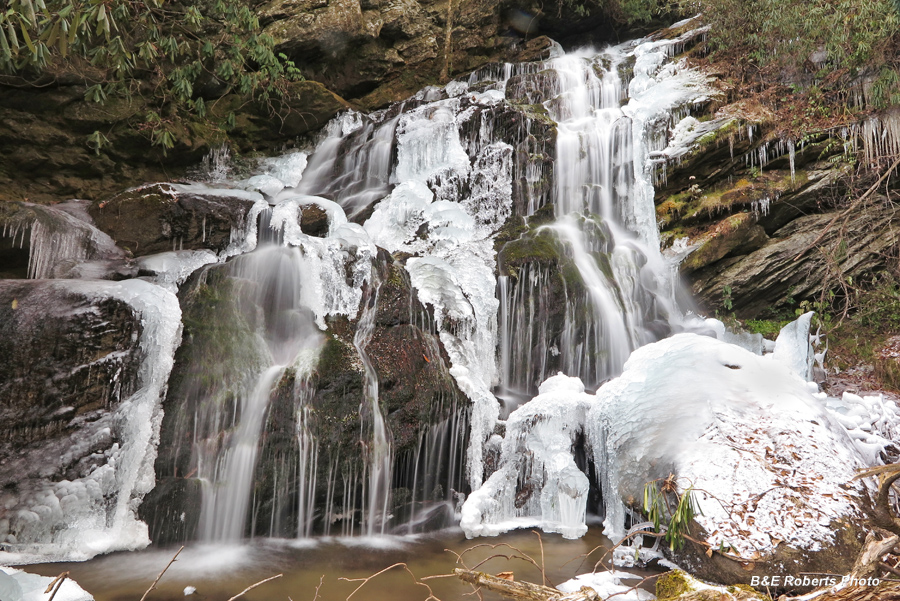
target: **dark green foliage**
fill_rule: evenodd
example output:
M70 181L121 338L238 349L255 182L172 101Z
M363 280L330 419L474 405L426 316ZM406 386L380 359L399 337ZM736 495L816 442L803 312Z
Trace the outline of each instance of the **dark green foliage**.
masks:
M176 141L179 122L210 119L207 101L229 92L264 101L281 96L288 81L300 79L299 71L285 56L274 54L274 38L261 32L258 18L242 0L206 0L189 6L157 0L9 0L6 12L0 12L0 72L32 77L46 70L73 70L84 75L87 88L85 100L102 103L111 95L141 95L151 99L161 110L149 112L140 128L157 147L172 148ZM103 146L103 140L93 135L88 144L97 151ZM225 123L215 123L223 129L229 124Z

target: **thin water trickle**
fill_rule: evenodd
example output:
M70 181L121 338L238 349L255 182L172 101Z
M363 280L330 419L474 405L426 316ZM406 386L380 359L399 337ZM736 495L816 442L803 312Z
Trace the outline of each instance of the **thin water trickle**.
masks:
M364 428L369 422L371 426L371 437L365 432L361 432L360 439L371 441L364 450L364 454L368 476L367 483L367 505L364 520L365 533L369 536L385 533L390 517L389 513L393 467L392 444L379 401L379 389L378 376L366 349L373 335L381 282L376 277L370 282L371 286L368 296L363 298L363 308L354 338L354 345L364 365L364 396L360 405L360 413L368 419L361 420Z

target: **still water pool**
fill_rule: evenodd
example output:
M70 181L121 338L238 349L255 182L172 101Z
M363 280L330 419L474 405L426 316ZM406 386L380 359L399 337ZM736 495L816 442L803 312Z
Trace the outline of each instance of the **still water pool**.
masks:
M449 529L427 535L366 538L329 538L290 540L264 539L240 546L205 546L197 544L186 547L148 596L146 601L226 601L252 584L276 574L284 575L243 594L245 601L344 601L352 594L355 601L425 601L430 590L415 581L410 572L420 579L452 573L454 568L466 566L490 573L514 571L515 579L541 583L541 571L522 557L529 557L545 567L548 584L556 585L581 573L590 572L611 544L595 527L579 540L565 540L561 536L521 531L494 538L466 540L460 529ZM109 554L83 563L42 564L24 567L29 571L52 577L66 571L98 601L138 601L178 549L153 548L139 552ZM423 581L440 601L471 599L472 587L453 577L427 579ZM398 566L375 577L354 593L361 583L341 579L366 578L396 563L407 563L410 573ZM193 595L185 597L186 586L197 590ZM484 600L501 599L485 593ZM647 577L652 573L629 570Z

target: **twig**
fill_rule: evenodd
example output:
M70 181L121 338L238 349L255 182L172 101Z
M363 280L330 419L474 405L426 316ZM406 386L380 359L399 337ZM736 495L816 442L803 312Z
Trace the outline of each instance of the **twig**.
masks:
M400 562L387 567L365 578L356 578L352 579L348 578L340 577L339 580L350 582L362 582L352 593L346 597L347 601L372 579L396 567L403 567L406 572L412 577L415 584L426 588L429 594L425 601L441 601L434 594L432 589L426 584L420 581L411 571L406 563Z
M68 576L70 571L66 571L57 576L48 586L44 593L50 593L52 588L52 593L47 601L52 601L60 589L63 583Z
M319 598L320 589L323 583L324 579L324 574L320 577L320 581L315 590L315 597L314 595L313 601L317 601Z
M541 535L538 531L532 530L537 536L539 541L541 556L541 566L542 584L546 586L548 582L547 579L545 569L545 563L543 543Z
M793 261L796 261L812 248L818 244L828 231L839 219L848 215L865 199L878 189L881 183L885 181L890 175L900 164L900 158L898 158L886 172L861 196L842 212L834 216L823 229L814 241L794 257Z
M154 581L141 598L140 601L144 601L151 591L155 589L156 585L168 569L176 560L181 551L185 548L184 545L182 545L165 567L159 574Z
M900 570L882 561L877 564L879 568L886 570L895 575L900 576Z
M608 601L610 599L619 595L626 595L636 590L648 581L655 578L659 578L662 574L653 574L643 578L636 584L627 590L614 593L606 597L604 601Z
M230 598L228 601L233 601L244 595L244 594L257 587L265 583L283 576L283 574L278 574L268 578L251 585L236 595Z

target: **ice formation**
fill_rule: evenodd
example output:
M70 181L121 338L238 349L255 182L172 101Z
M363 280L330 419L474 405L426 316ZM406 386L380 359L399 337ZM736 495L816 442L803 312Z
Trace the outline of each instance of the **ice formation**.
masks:
M12 568L0 566L0 601L43 601L50 596L45 592L55 579L51 577L41 576ZM94 597L85 591L73 580L65 578L58 587L53 597L54 601L94 601Z
M538 396L512 413L506 423L506 434L501 445L499 466L481 487L467 498L462 510L461 525L468 538L487 535L493 536L517 528L538 527L547 532L557 532L566 538L578 538L588 530L585 523L589 480L575 463L573 449L583 429L585 418L595 400L593 396L586 393L580 379L558 374L541 383Z
M868 465L867 458L856 449L846 431L812 393L806 382L778 361L705 336L679 334L635 351L627 362L623 375L601 387L588 419L589 440L603 481L607 531L616 538L625 535L622 499L640 499L645 484L675 474L683 491L692 485L703 514L696 518L713 546L731 547L738 555L752 559L773 550L782 541L796 548L816 550L832 541L831 523L838 518L859 516L856 500L862 485L850 483L857 469Z
M33 479L21 482L17 493L5 492L1 500L9 517L0 520L0 539L4 539L14 552L0 554L0 561L8 564L29 562L35 558L81 560L112 551L139 549L149 544L147 525L137 519L136 510L141 499L155 484L154 463L162 415L161 402L173 363L174 353L181 340L181 312L176 295L160 287L141 280L114 282L59 280L57 285L61 290L75 292L95 299L115 298L126 302L142 320L140 347L143 355L136 392L90 425L89 433L69 441L66 448L48 447L48 452L62 451L61 464L68 465L83 457L91 457L92 466L86 475L75 479L54 481Z
M610 570L580 575L557 586L557 589L565 593L579 592L582 587L589 587L598 593L601 599L613 598L620 601L650 601L656 599L655 595L645 590L634 587L643 577L626 572L615 570ZM628 584L622 581L632 580L635 584Z

